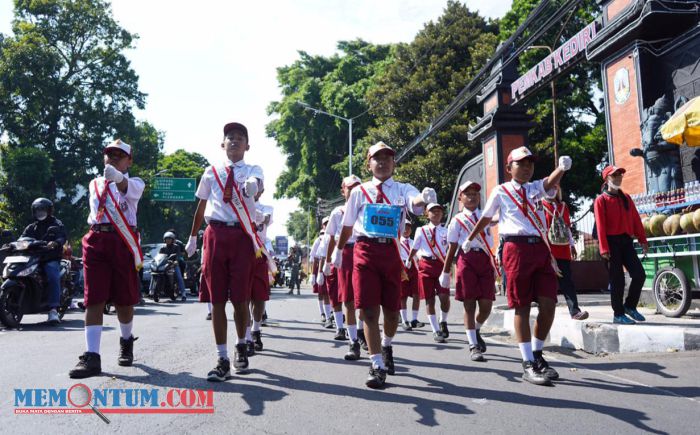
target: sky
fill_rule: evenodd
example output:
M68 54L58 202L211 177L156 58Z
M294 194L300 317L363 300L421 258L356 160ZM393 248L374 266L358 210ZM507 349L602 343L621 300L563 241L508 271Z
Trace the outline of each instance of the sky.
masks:
M272 139L265 137L265 125L270 121L265 108L281 97L275 70L298 59L298 51L302 50L314 55L330 56L335 52L337 41L360 38L373 43L411 42L427 21L434 21L442 15L447 0L274 0L261 2L204 0L187 2L178 0L113 0L112 5L114 18L125 29L140 36L134 48L126 53L139 77L140 90L147 94L146 108L135 113L138 119L146 120L165 133L164 152L169 153L181 149L202 154L213 164L224 159L220 147L223 124L232 121L242 122L249 130L250 149L245 161L263 167L266 189L260 202L274 206L275 213L267 236L286 235L285 223L289 214L299 206L296 200L274 200L275 181L285 167L285 159ZM502 17L510 7L511 0L462 0L469 8L491 18ZM0 0L0 32L7 34L11 31L13 0Z

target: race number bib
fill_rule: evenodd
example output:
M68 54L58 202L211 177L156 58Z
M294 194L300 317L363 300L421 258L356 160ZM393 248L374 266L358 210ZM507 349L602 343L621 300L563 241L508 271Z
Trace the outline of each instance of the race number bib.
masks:
M402 207L388 204L367 204L364 209L363 221L364 223L364 230L368 236L373 237L394 238L398 236Z

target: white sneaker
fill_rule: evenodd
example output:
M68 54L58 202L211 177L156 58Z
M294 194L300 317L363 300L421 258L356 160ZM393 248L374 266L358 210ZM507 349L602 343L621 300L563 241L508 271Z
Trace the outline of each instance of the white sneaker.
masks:
M54 309L53 309L49 311L48 316L47 323L54 324L58 324L60 323L60 319L58 314L56 310Z

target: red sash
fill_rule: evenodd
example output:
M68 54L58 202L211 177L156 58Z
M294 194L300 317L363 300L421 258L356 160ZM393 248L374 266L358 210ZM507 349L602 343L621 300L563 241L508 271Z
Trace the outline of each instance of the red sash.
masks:
M486 247L487 252L486 252L489 256L492 266L500 278L501 275L500 269L497 266L496 260L491 247L486 238L485 232L483 230L478 236L482 242L484 247ZM466 221L463 222L460 218L458 214L453 218L464 228L468 236L476 226L477 220L473 220L465 214Z
M433 240L432 245L425 231L424 227L422 227L421 230L426 241L434 257L435 257L444 264L445 260L445 255L441 250L437 241L437 228L436 226L435 236Z

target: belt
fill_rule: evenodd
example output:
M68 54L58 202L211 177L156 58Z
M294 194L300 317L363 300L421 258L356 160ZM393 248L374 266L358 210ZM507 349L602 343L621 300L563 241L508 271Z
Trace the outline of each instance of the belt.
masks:
M437 261L438 259L436 257L432 256L422 256L420 257L422 260L431 261Z
M221 227L242 228L240 222L226 222L215 220L209 220L209 225L220 227Z
M89 228L94 232L116 232L116 231L115 227L110 224L94 224ZM129 227L133 232L137 232L137 230L138 230L136 226L129 226Z
M538 236L504 236L505 242L526 243L531 244L537 244L543 242L542 238Z
M356 240L359 241L377 244L388 244L393 243L393 238L374 237L360 236Z
M350 247L348 248L353 248L354 246L354 242L352 243L346 243L344 247L344 249Z

